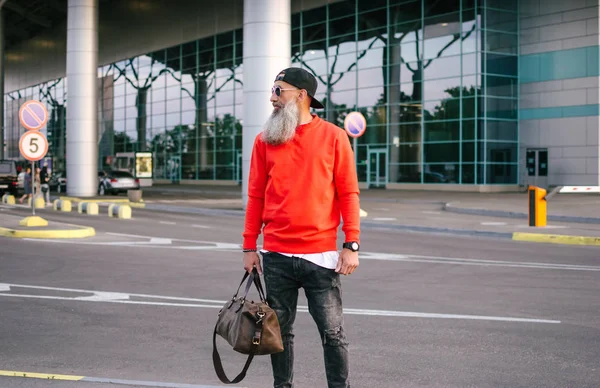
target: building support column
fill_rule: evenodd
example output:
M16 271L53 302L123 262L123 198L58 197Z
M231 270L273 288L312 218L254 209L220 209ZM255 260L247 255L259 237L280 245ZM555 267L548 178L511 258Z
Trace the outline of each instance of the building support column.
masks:
M4 19L2 7L7 0L0 0L0 159L5 159L4 146L5 141L4 124L4 115L5 107L4 103L5 95L4 81L5 77L5 33Z
M247 201L249 169L253 145L256 137L261 131L273 108L270 102L270 91L276 76L280 71L290 66L291 60L291 11L290 0L244 0L243 30L244 42L243 50L244 84L243 90L244 100L242 169L243 173L242 186L242 196L244 209Z
M98 0L68 0L67 30L67 60L66 67L68 92L67 93L66 148L67 194L82 197L90 197L96 195L98 184L98 146L97 137L98 115L97 111L98 45Z

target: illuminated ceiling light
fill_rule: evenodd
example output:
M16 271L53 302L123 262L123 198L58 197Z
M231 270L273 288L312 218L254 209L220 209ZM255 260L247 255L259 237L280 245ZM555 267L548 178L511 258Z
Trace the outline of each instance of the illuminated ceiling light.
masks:
M312 49L310 52L311 55L314 55L315 53L314 49L313 51Z
M6 59L9 61L16 62L25 60L25 56L22 54L9 53L6 55Z
M449 23L442 23L442 26L446 27L448 24Z

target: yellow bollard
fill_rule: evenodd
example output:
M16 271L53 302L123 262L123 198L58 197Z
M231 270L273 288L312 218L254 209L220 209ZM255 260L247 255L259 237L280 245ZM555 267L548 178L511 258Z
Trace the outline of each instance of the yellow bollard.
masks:
M545 227L547 224L547 202L545 198L547 193L545 189L534 186L529 186L528 190L529 204L529 226L538 227Z
M41 208L45 208L45 202L44 198L40 197L35 197L34 201L34 205L36 209ZM28 205L31 209L31 198L29 198L28 201Z

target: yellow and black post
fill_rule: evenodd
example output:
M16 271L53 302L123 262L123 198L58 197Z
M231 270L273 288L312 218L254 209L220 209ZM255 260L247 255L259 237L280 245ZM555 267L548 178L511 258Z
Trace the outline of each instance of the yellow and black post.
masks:
M546 190L535 186L529 186L528 190L529 198L529 226L538 227L545 227L547 224L547 211Z

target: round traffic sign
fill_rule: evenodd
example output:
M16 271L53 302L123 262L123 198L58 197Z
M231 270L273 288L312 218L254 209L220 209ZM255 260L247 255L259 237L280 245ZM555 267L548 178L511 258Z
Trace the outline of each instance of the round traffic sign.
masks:
M366 120L363 115L359 112L354 111L348 114L344 120L344 127L349 136L356 138L362 136L366 129Z
M26 159L30 161L38 161L42 159L47 153L48 149L48 143L46 137L41 133L37 131L28 131L21 136L19 144L20 154Z
M19 119L22 126L31 131L37 131L45 126L48 120L48 113L46 108L43 104L38 101L34 100L31 100L24 102L19 111Z

